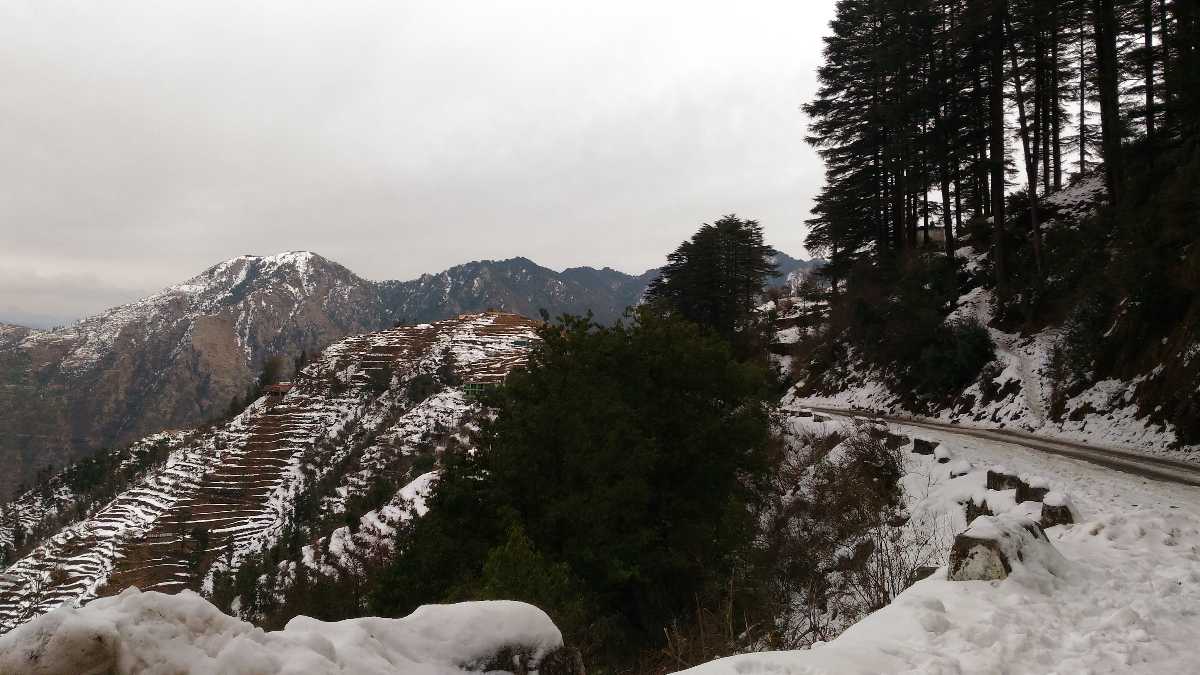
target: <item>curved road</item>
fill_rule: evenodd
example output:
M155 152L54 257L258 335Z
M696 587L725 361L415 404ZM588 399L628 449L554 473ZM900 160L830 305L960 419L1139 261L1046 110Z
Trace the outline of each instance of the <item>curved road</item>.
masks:
M975 428L918 418L880 414L865 410L832 408L800 404L799 408L836 416L863 416L903 425L1012 444L1090 462L1095 464L1155 480L1171 482L1200 487L1200 464L1161 458L1109 447L1096 446L1069 440L1039 436L1029 432Z

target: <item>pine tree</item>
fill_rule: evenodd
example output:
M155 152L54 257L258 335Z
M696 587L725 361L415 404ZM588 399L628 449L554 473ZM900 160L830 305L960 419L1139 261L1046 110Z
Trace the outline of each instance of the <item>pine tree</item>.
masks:
M741 219L731 214L711 224L706 224L689 240L682 243L668 258L668 262L661 270L661 276L652 283L647 292L647 300L661 303L683 317L713 330L731 342L752 319L757 297L761 295L766 281L778 271L771 259L775 251L764 243L761 226L755 221Z

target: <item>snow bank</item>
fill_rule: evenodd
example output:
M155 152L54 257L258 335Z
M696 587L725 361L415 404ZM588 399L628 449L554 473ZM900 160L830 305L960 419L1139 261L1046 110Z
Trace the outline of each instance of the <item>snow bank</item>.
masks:
M195 593L186 590L176 596L130 589L117 596L98 600L81 609L60 608L0 637L0 672L39 675L166 675L387 674L440 675L483 667L505 648L529 655L534 663L562 645L562 635L545 613L531 605L507 600L424 606L403 619L363 618L329 623L297 616L281 631L268 632L223 613Z
M957 531L965 527L962 501L985 500L1003 519L979 519L976 534L991 536L1036 503L1015 504L1013 490L987 490L985 466L1008 474L1007 466L1021 471L1030 481L1050 488L1042 506L1071 509L1078 521L1044 529L1047 539L1019 557L1006 579L995 581L949 581L945 566L897 596L893 603L863 619L833 640L805 650L737 655L685 671L691 675L844 675L892 673L952 674L977 673L1200 673L1200 652L1195 645L1200 625L1200 491L1189 486L1160 482L1008 443L901 425L893 430L946 445L958 459L978 468L953 478L951 465L937 465L931 456L908 453L911 470L905 477L907 491L920 500L910 505L914 520L944 518Z

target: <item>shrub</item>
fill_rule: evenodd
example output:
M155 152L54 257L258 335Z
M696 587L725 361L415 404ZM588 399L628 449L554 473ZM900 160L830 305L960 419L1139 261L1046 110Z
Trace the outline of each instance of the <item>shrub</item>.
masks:
M951 398L971 383L987 364L995 359L995 346L986 328L974 319L951 321L943 325L935 333L934 339L923 348L915 364L907 369L907 378L911 380L915 390L924 398L940 402Z

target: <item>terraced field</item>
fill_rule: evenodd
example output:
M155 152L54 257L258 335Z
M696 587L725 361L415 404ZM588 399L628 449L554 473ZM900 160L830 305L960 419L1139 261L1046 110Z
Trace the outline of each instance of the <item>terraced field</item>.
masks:
M0 575L0 632L65 603L81 604L100 595L114 594L130 586L167 592L199 588L207 570L220 556L235 563L239 557L270 544L286 525L301 480L300 463L306 454L343 455L349 446L340 447L350 430L388 419L389 428L374 431L408 443L433 427L450 425L459 412L454 406L431 409L408 405L399 393L413 376L435 372L449 353L463 383L496 383L525 362L537 323L516 315L487 312L430 324L401 327L339 341L299 375L286 395L262 397L237 418L172 452L165 465L153 470L89 517L62 529ZM363 475L344 477L347 485L363 483ZM360 462L367 472L373 462Z

